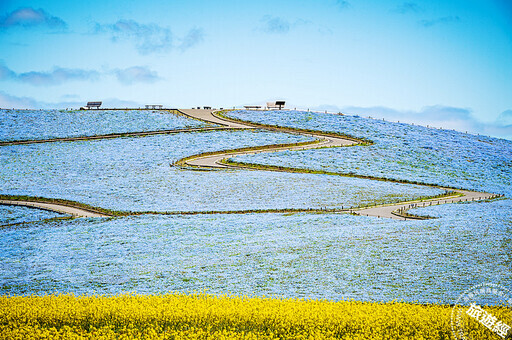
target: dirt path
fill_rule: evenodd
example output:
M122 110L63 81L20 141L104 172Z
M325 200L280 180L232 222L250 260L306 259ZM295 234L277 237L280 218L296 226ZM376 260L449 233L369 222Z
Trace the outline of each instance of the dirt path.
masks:
M424 219L420 217L407 216L407 210L412 208L451 203L482 200L499 197L499 195L488 193L457 189L443 188L439 188L449 191L457 192L458 196L428 199L420 201L411 201L393 204L376 206L367 208L351 209L350 212L360 215L389 218L402 220L413 219ZM296 146L284 146L251 151L239 151L220 153L213 155L199 155L185 161L186 164L194 167L217 168L231 168L232 166L221 163L222 160L238 155L245 155L266 152L273 152L287 150L301 150L314 149L322 147L348 146L358 144L353 140L340 137L326 136L320 133L305 133L295 132L299 134L313 137L319 140L306 145ZM249 123L245 124L240 122L234 121L215 115L212 110L179 110L188 116L232 128L262 128ZM285 128L271 128L275 131L286 130ZM244 165L235 167L242 169Z
M270 146L262 149L221 152L208 155L199 155L183 160L183 164L194 167L215 168L244 168L244 165L231 166L220 161L238 155L242 155L289 150L304 150L328 147L350 146L360 143L358 140L331 135L321 132L303 131L277 127L266 127L248 122L244 123L218 116L212 110L192 109L179 110L182 114L192 118L220 125L220 127L211 127L199 128L113 134L105 135L37 140L5 142L0 142L0 145L11 145L67 141L93 140L98 139L127 137L186 132L233 129L250 129L261 128L273 131L298 134L315 138L317 140L299 145L292 144L288 145ZM499 197L494 194L447 188L439 188L457 192L457 196L427 199L420 201L412 201L366 208L347 209L339 210L366 216L384 217L402 220L409 219L418 219L418 217L407 216L406 211L411 208L465 201L475 201ZM75 217L108 217L110 216L78 207L69 206L65 204L14 200L0 200L0 204L7 205L14 205L31 207L71 215Z
M8 205L23 206L45 210L51 211L64 214L70 215L74 217L109 217L111 216L85 210L80 208L67 206L62 204L25 201L5 200L0 200L0 204L4 205Z
M222 160L238 155L246 155L267 152L272 152L290 150L305 150L323 147L329 147L346 145L344 140L340 140L333 138L326 138L319 141L312 141L310 144L297 146L291 146L275 147L262 150L220 153L215 155L198 156L185 162L186 164L198 167L221 168L234 168L232 166L221 163Z
M213 115L213 110L193 109L179 109L178 111L187 116L196 119L216 124L231 128L251 128L253 127L243 124L239 124L239 123L223 119L219 117Z
M413 216L401 216L400 210L405 212L410 209L437 205L451 203L472 201L476 201L495 198L500 196L495 194L456 189L440 188L449 191L453 191L461 195L460 196L431 199L427 199L422 201L412 201L395 204L352 210L353 213L364 216L368 216L390 218L402 220L419 219L423 219Z
M294 146L296 145L271 148L261 150L234 152L221 153L213 155L198 156L184 162L191 166L213 168L229 168L232 167L221 163L221 160L238 155L254 154L266 152L272 152L288 150L301 150L314 149L324 147L347 146L357 144L355 141L347 139L341 137L327 136L311 133L302 133L301 135L317 138L319 141L314 141L306 145ZM233 121L214 115L213 110L205 110L195 109L193 110L179 110L183 113L192 118L199 119L232 128L238 128L253 129L258 127ZM278 131L281 129L274 129Z

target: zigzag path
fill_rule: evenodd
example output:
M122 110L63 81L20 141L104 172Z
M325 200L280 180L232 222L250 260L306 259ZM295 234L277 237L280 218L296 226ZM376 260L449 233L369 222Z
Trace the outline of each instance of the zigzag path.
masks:
M311 131L281 127L271 126L236 120L220 116L211 110L196 109L184 110L177 110L188 117L219 125L221 127L213 127L173 130L154 131L104 135L23 141L1 142L0 146L65 141L93 140L98 139L138 136L207 130L236 129L265 129L273 131L298 134L315 138L315 141L303 143L284 145L274 145L240 149L226 152L222 151L188 157L175 164L197 168L216 169L238 168L255 169L251 165L242 163L230 164L225 160L238 155L253 154L263 152L273 152L287 150L299 151L324 147L334 147L351 146L359 144L365 141L318 131ZM446 188L424 184L425 186L436 187L451 192L443 197L436 197L413 201L402 202L393 204L380 205L364 208L342 209L329 209L325 211L342 212L347 212L359 215L390 218L403 220L410 219L424 219L425 217L410 215L406 212L410 208L458 202L490 199L500 196L494 194L451 188ZM89 209L81 207L72 203L46 202L31 200L17 200L3 199L0 204L5 205L18 205L47 210L79 217L110 217L113 216L93 207ZM304 170L291 168L281 169L276 167L266 166L263 170L277 171L304 172ZM319 211L319 209L306 209L303 211ZM272 213L273 209L260 211ZM228 213L222 211L204 213ZM380 178L374 178L378 180L388 180ZM343 176L345 174L335 174Z
M205 155L197 155L186 159L182 162L189 166L207 168L253 168L238 162L236 166L225 162L225 160L234 156L241 155L288 150L304 150L325 147L350 146L359 144L361 141L327 134L320 132L303 132L294 129L294 133L316 138L320 141L310 143L306 145L294 146L296 145L271 147L259 150L250 150L223 152ZM443 197L403 202L394 204L378 205L372 207L351 209L345 210L351 213L359 215L389 218L402 220L413 219L424 219L425 217L411 215L407 214L407 210L411 208L451 203L482 200L495 198L500 196L495 194L434 186L453 193L453 195ZM266 127L261 124L254 123L229 119L225 116L221 117L210 110L192 109L194 110L179 110L184 114L190 117L207 121L232 128L266 128L270 130L286 132L290 132L288 128L270 127ZM275 168L269 166L267 170L274 170Z

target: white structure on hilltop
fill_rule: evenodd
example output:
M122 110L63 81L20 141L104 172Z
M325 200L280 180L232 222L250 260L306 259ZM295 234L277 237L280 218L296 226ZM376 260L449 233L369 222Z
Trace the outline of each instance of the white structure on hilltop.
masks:
M266 106L256 105L244 105L243 107L247 110L274 110L278 109L279 110L283 109L285 105L285 101L274 101L272 102L268 102L267 101Z
M281 110L285 105L285 101L277 101L273 102L267 102L267 109L270 110L277 109Z
M145 108L148 109L162 109L163 107L163 105L157 104L158 105L152 104L150 105L145 105Z

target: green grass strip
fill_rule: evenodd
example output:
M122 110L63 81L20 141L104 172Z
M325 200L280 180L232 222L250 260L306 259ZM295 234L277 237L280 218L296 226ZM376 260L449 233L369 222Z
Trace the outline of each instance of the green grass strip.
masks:
M302 168L297 168L272 165L267 165L243 162L237 162L229 158L220 161L221 163L232 167L257 170L275 171L295 173L314 174L331 175L364 179L406 184L410 184L438 188L443 188L464 190L468 189L446 186L442 186L438 184L427 183L415 181L400 179L388 178L357 174L352 172L344 173L335 172Z
M0 141L0 146L34 144L42 143L61 142L67 142L84 141L119 138L134 137L143 137L155 135L184 133L218 131L219 130L223 131L228 130L242 130L225 127L218 127L206 127L182 129L148 131L140 132L134 132L116 133L100 135L68 137L62 137L46 139L25 140L5 141Z

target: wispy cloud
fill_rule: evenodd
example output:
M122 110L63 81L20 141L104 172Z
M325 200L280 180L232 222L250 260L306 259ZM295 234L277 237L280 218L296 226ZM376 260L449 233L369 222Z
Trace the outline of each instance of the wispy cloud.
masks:
M501 113L495 121L491 123L485 123L480 121L474 117L471 109L437 105L429 106L425 107L418 111L410 110L397 110L392 108L379 106L375 107L359 107L353 106L345 107L341 107L325 104L311 109L323 111L324 110L332 112L341 112L352 115L369 116L375 118L383 118L387 120L431 126L439 128L452 129L463 132L479 133L512 140L512 110L508 110Z
M40 101L31 97L20 97L14 96L0 90L0 108L4 108L9 109L13 108L18 109L50 109L73 108L78 108L84 105L85 101L80 101L75 98L71 101L67 100L58 102L50 102ZM140 103L134 101L115 98L94 98L102 101L104 107L141 107Z
M204 35L205 35L203 30L199 28L193 28L180 40L180 44L177 46L183 51L184 51L195 46L196 45L200 43L204 40Z
M135 66L123 69L115 69L113 70L105 69L101 72L93 70L75 69L56 67L51 71L45 72L37 71L33 71L22 73L17 73L0 63L0 81L16 81L36 86L44 86L59 85L71 81L96 81L101 77L107 75L114 75L118 81L124 84L143 83L152 83L161 79L157 72L150 69L144 66Z
M289 32L290 30L290 23L285 19L278 17L274 17L267 15L262 18L261 21L263 25L262 30L267 33L276 34L284 34Z
M29 109L42 108L41 104L33 98L27 97L18 97L10 95L0 90L0 108L8 108L6 109L14 108Z
M52 29L63 30L67 29L67 25L61 18L50 15L42 9L36 9L28 7L25 7L6 14L0 18L0 29L3 30L15 27L46 27Z
M464 132L466 131L474 133L486 134L507 139L512 139L512 109L501 113L497 120L492 123L485 123L480 121L474 117L471 109L437 105L424 107L421 111L403 111L385 107L372 107L368 108L354 107L350 107L344 108L343 112L364 115L417 124L434 126L439 128L452 129Z
M152 83L160 79L160 78L156 72L150 70L149 68L141 66L135 66L130 68L122 69L118 69L114 71L114 73L120 82L127 85L135 83Z
M436 18L438 19L425 20L421 20L419 23L423 26L427 28L429 28L436 25L443 24L455 23L460 21L460 17L456 16L445 16L447 17Z
M307 20L301 19L296 19L295 21L291 22L286 19L280 17L267 15L260 20L261 24L257 29L259 31L270 34L286 34L298 27L311 25L316 26L313 22ZM319 27L319 30L324 28L323 27Z
M349 1L343 0L336 0L336 4L339 9L346 9L351 7L351 5Z
M496 120L496 123L502 126L512 126L512 110L506 110L500 114Z
M421 6L414 2L404 2L393 9L393 12L400 13L400 14L415 13L419 13L424 11L424 10Z
M95 30L96 33L106 33L110 35L113 42L117 42L121 40L126 40L133 41L138 51L142 54L146 54L154 52L159 52L171 49L173 45L173 36L171 30L154 24L147 25L143 24L140 24L133 20L120 20L115 23L108 25L103 25L97 24Z
M71 69L55 67L52 71L46 72L39 72L35 71L24 73L18 74L17 78L22 82L28 83L32 85L40 86L51 85L59 85L69 81L80 80L78 81L89 80L94 80L98 79L99 75L97 71L78 69Z
M17 74L13 71L4 65L0 64L0 80L4 80L15 79L17 78Z
M80 96L76 94L65 94L61 96L61 99L66 100L76 100L80 99Z
M164 52L177 48L183 51L196 45L203 40L204 34L202 30L198 28L193 28L186 34L184 38L175 37L170 28L161 26L154 24L142 24L132 20L120 20L113 24L96 24L94 33L110 35L113 42L123 41L129 41L133 43L140 54L146 54Z
M59 85L66 82L76 80L95 80L99 77L99 73L97 71L78 69L72 69L56 67L52 71L46 72L33 71L24 73L16 73L4 65L0 65L0 80L14 80L33 85L38 86Z
M342 112L378 118L382 118L404 122L412 122L425 125L429 125L451 129L456 128L460 130L467 130L473 125L475 120L471 114L471 110L466 108L462 108L438 105L424 107L421 111L405 110L398 110L387 107L347 107L343 108Z

